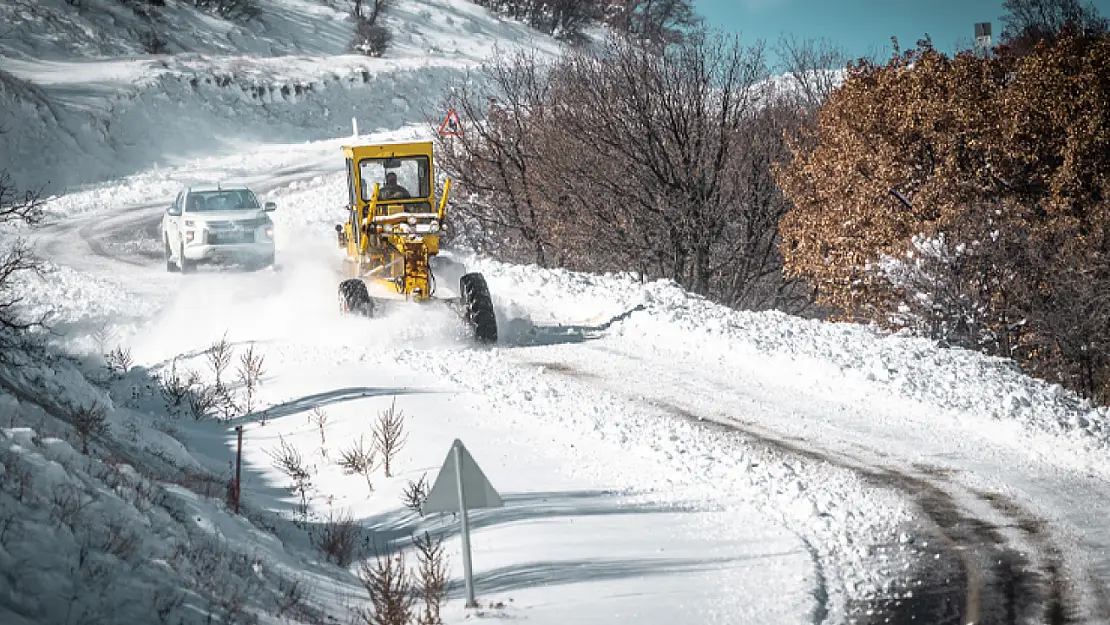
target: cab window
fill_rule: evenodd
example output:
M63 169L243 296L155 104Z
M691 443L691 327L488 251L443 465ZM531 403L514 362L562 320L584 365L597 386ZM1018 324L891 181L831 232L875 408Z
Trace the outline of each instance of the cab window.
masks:
M395 184L403 188L410 199L426 199L430 194L430 181L428 159L425 155L409 157L364 159L359 161L359 170L361 181L361 194L363 201L370 201L375 183L381 188L386 186L388 174L395 174L396 180Z

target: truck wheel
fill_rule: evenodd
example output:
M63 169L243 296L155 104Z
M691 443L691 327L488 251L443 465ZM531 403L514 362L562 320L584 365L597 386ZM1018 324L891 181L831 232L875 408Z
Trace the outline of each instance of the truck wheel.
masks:
M372 316L374 309L373 303L369 296L365 283L359 279L349 279L342 282L339 286L339 298L341 311L345 313L350 313L359 314L367 317Z
M167 272L179 272L179 265L171 260L172 252L168 240L164 236L164 254Z
M262 271L275 265L275 254L270 254L250 261L246 266L249 271Z
M474 272L463 275L460 279L460 291L462 295L464 318L473 331L474 337L478 342L488 344L496 342L498 337L497 325L491 297L488 287L483 275L479 273Z
M179 256L178 263L181 273L190 273L194 271L195 265L194 263L186 258L184 252L184 245L182 244L179 248Z

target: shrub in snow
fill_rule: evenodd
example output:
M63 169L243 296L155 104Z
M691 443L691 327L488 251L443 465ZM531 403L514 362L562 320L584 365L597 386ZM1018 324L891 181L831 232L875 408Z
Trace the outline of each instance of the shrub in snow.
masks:
M139 34L139 42L142 48L146 53L158 55L169 53L169 48L168 41L153 29L148 29Z
M178 358L174 357L168 370L163 370L158 379L160 392L167 405L171 409L182 406L189 395L190 390L195 382L189 373L179 373L177 366Z
M265 371L264 366L264 356L255 352L255 346L252 344L245 353L241 355L237 373L244 395L244 411L247 415L252 413L255 406L254 401L258 388L261 384L261 378Z
M363 443L363 437L361 436L351 447L341 450L336 463L348 474L358 474L364 476L369 490L373 492L371 477L373 471L376 466L376 450L373 446L365 447Z
M203 10L211 12L228 19L246 22L259 17L262 12L255 0L190 0L193 6Z
M230 419L236 417L239 411L230 388L227 383L226 374L233 361L234 349L225 334L205 351L205 357L215 381L212 386L204 388L201 395L205 397L205 401L210 402L209 410L215 409L224 419Z
M357 608L356 613L363 623L370 625L409 625L413 618L416 595L410 572L406 568L404 554L398 550L395 554L376 552L373 559L363 559L360 563L359 577L369 596L370 608Z
M422 507L427 497L430 487L426 479L426 472L415 482L411 480L408 482L402 493L402 498L406 507L423 516Z
M385 477L391 477L392 462L408 440L404 422L404 412L396 410L395 397L389 409L380 411L372 431L374 443L382 456L382 463Z
M362 535L361 528L358 522L353 519L349 512L337 514L331 510L327 517L319 527L313 530L310 537L313 545L325 556L328 561L345 568L355 560L359 543Z
M307 520L307 510L308 506L307 495L312 486L310 473L299 451L294 447L285 441L284 437L279 435L280 447L276 450L266 450L273 460L273 466L286 475L292 482L291 489L300 496L300 502L296 510L303 520Z
M418 625L439 625L442 621L440 615L441 608L446 599L450 578L443 534L433 538L426 530L424 533L413 536L413 544L416 551L418 563L417 575L418 583L416 590L424 607L417 618Z
M379 57L385 52L392 40L392 33L380 22L384 12L390 5L393 0L352 0L351 15L355 22L355 35L351 45L352 50L363 53L368 56Z
M356 34L352 46L353 50L372 57L381 57L392 42L392 34L385 26L368 23L364 20L359 20L356 29Z

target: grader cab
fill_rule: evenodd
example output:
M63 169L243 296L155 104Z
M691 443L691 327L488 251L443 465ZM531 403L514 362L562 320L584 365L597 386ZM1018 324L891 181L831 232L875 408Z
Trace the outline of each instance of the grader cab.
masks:
M497 327L490 294L483 274L456 272L458 284L437 284L435 270L448 265L436 258L440 251L439 239L444 227L450 180L445 181L442 197L437 200L435 194L432 141L344 146L349 197L347 222L335 226L340 247L346 250L343 268L344 279L338 288L342 311L370 316L392 302L439 302L451 305L459 312L479 342L492 343L497 341Z

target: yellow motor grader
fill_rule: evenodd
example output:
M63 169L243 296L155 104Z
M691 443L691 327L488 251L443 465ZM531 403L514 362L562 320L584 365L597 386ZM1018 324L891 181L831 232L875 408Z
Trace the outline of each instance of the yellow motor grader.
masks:
M450 180L445 182L441 199L435 199L432 141L344 146L349 196L347 221L335 226L339 246L346 251L343 268L344 279L339 286L339 302L344 312L373 316L378 309L398 300L421 303L432 301L447 303L459 312L479 343L497 342L497 325L490 293L483 275L477 272L463 273L457 270L458 284L437 284L435 269L450 267L447 262L439 262L439 237L443 230Z

